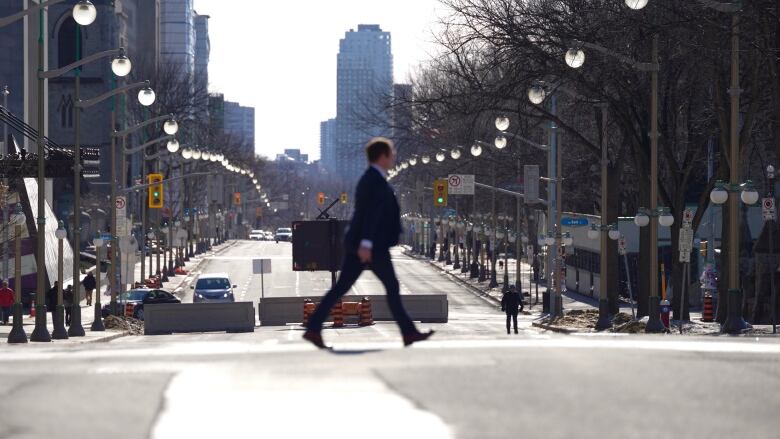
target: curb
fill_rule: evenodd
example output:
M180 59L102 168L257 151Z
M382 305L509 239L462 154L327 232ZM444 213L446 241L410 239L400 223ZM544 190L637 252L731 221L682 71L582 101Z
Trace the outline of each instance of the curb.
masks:
M185 277L172 291L173 295L178 295L182 293L184 289L184 285L189 281L190 283L195 277L191 274L200 269L203 264L207 261L207 257L203 257L189 272ZM236 245L236 243L239 241L233 240L227 243L224 247L220 248L213 252L213 254L220 254L226 250Z
M90 340L85 340L79 344L88 344L108 342L116 339L130 335L130 331L120 331L122 332L117 332L109 336Z
M580 330L556 326L551 325L537 321L533 321L532 326L547 330L554 332L565 334L588 333L584 331Z

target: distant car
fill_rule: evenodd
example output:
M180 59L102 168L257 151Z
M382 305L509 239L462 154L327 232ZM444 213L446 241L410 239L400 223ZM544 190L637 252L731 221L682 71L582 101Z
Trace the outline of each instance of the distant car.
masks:
M262 241L267 239L266 236L265 232L261 230L252 230L249 235L249 239L252 240L257 240Z
M126 304L134 304L133 317L144 321L144 304L174 303L181 303L181 301L169 292L161 289L134 289L127 292L123 301L119 305L117 311L119 315L124 315ZM110 304L105 304L100 312L104 318L110 315Z
M270 231L266 231L264 232L265 236L265 240L270 241L274 240L274 233Z
M206 302L235 302L233 289L238 287L232 284L227 274L223 273L213 273L200 275L195 285L190 288L194 290L193 299L193 303Z
M279 241L291 241L292 239L292 230L289 228L278 228L275 235L275 240L278 244Z

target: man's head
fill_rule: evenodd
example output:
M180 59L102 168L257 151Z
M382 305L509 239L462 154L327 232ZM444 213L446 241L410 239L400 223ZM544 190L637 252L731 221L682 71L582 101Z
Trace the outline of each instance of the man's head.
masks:
M393 142L389 139L382 137L377 137L370 140L367 144L365 148L367 159L370 164L378 166L386 171L393 167L395 160L395 150Z
M8 281L4 280L2 283L2 287L4 288L8 288L9 284Z

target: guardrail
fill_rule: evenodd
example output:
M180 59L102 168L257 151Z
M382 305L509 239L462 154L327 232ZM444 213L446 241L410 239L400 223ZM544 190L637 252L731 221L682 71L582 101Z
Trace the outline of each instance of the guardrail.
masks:
M219 332L224 331L229 333L248 332L253 332L255 323L253 302L234 302L232 303L195 303L173 304L145 304L144 309L144 335L150 335L193 332Z
M276 297L260 299L258 310L258 314L261 326L279 326L291 323L299 323L303 322L304 303L307 298L316 303L321 300L321 296L309 296L307 297ZM424 294L420 295L401 295L402 301L412 320L419 321L423 323L446 323L448 319L448 302L446 294ZM393 317L388 307L385 295L369 295L365 296L347 295L342 298L343 301L360 301L361 298L366 297L371 301L373 318L374 321L392 321Z

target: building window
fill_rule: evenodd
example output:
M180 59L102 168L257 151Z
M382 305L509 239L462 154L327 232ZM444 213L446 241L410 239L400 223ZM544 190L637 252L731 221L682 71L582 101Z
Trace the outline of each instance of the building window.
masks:
M58 108L60 115L61 128L73 128L73 115L74 109L73 100L71 95L63 95Z
M76 48L76 23L72 17L68 17L62 24L57 37L58 49L58 64L60 68L76 61L77 57Z

